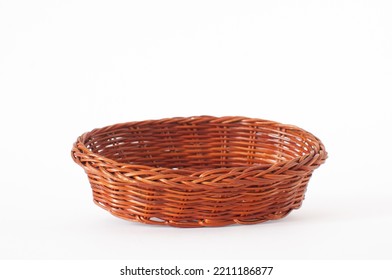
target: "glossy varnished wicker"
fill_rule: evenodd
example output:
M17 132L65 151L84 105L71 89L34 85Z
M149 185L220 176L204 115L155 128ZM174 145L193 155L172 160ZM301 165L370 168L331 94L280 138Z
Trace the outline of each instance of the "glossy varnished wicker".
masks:
M323 145L318 138L300 128L271 121L241 117L223 117L199 116L201 117L175 118L124 123L93 130L79 137L73 147L72 158L85 169L91 184L95 203L116 216L138 222L184 227L221 226L235 223L242 224L252 224L281 218L301 206L308 182L314 170L325 161L327 154Z

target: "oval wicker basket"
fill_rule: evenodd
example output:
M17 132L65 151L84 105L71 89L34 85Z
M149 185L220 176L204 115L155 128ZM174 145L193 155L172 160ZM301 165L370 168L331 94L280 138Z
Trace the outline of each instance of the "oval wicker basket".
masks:
M242 224L253 224L281 218L301 206L308 182L314 170L326 160L327 154L321 141L310 133L292 125L286 125L271 121L241 117L224 117L199 116L184 118L174 118L124 123L93 130L80 136L72 148L73 160L85 169L92 187L94 202L114 215L124 219L146 223L185 227L222 226L235 223Z

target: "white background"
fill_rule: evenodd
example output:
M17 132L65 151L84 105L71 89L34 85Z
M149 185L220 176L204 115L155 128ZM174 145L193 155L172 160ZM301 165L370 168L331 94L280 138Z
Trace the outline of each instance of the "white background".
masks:
M392 259L392 252L391 106L392 82L392 6L389 1L302 1L59 1L0 1L0 113L1 127L0 146L0 259L345 259ZM71 160L70 151L73 143L79 135L94 128L125 121L206 114L219 116L236 115L263 118L297 125L310 131L323 140L329 154L328 161L313 174L303 206L284 219L257 225L214 228L183 229L144 225L118 219L93 204L91 191L84 171Z

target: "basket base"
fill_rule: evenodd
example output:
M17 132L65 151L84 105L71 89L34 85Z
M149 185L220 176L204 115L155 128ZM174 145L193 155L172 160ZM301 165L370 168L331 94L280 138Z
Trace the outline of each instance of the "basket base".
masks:
M273 213L266 215L254 216L250 219L243 218L233 219L212 219L176 220L163 219L155 217L148 217L140 215L131 214L126 211L119 209L113 209L108 207L96 200L93 202L100 207L110 212L114 216L128 221L137 222L145 224L156 225L163 225L182 228L209 227L219 227L236 224L243 225L250 225L262 223L269 221L281 219L285 217L293 210L297 209L301 206L282 212Z

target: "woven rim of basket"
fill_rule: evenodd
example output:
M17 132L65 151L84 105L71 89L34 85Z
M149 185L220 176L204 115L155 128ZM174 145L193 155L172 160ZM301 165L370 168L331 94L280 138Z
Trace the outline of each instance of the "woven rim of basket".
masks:
M263 170L274 169L278 167L289 166L305 161L309 165L315 164L320 165L326 160L328 156L324 146L320 139L315 136L311 133L303 129L296 126L263 119L234 116L221 117L205 116L194 116L190 117L179 117L140 121L125 122L94 129L81 135L77 139L71 152L73 160L84 168L87 168L77 159L77 155L95 158L99 161L118 167L125 171L130 169L133 170L147 170L161 172L166 174L183 175L181 176L198 177L203 176L207 173L221 172L225 170L244 170L249 171L262 168ZM166 167L155 167L147 165L125 163L119 162L93 152L84 144L87 139L96 133L109 132L114 130L119 127L126 126L139 125L149 123L151 124L156 123L186 123L190 121L207 122L221 124L239 122L239 124L243 121L257 123L261 128L265 125L270 125L292 130L298 132L289 134L293 136L300 136L298 133L306 134L308 141L310 137L313 144L309 150L305 155L293 157L292 159L283 160L275 163L255 164L246 165L235 167L206 167L202 169L192 170L188 168L182 168L174 169ZM313 158L309 163L307 159ZM93 170L89 169L90 173ZM279 133L286 133L281 131Z

